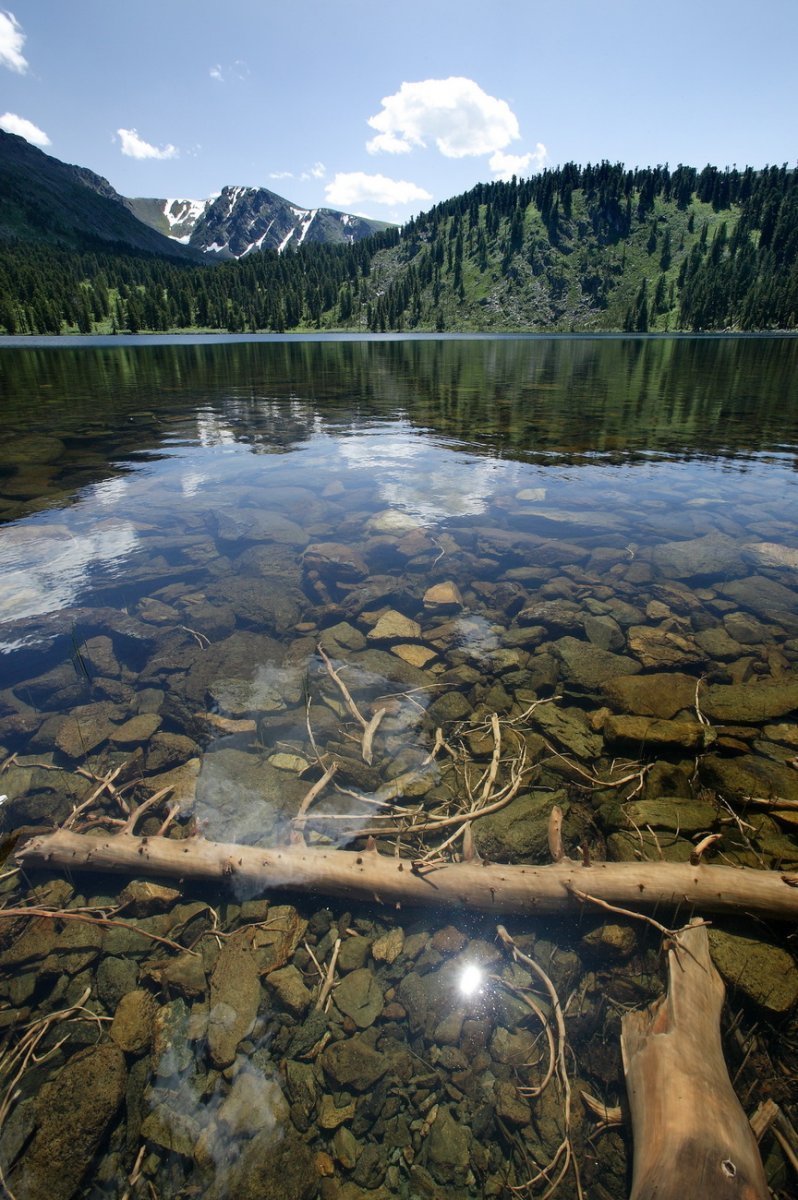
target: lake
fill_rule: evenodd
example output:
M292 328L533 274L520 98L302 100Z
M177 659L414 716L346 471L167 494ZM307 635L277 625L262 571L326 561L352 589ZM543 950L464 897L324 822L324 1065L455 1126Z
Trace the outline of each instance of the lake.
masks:
M798 868L798 340L787 337L37 338L0 347L4 441L0 473L0 806L5 840L63 823L91 834L117 832L152 795L135 832L251 845L362 846L370 833L381 852L418 861L475 853L492 862L547 863L551 809L561 808L564 851L575 858L685 862L709 834L706 862L782 870ZM223 884L153 886L118 875L15 872L7 859L2 900L92 918L13 920L2 931L0 1024L8 1040L0 1080L0 1168L17 1196L256 1196L285 1200L505 1196L532 1179L527 1195L542 1196L563 1167L564 1101L555 1081L536 1097L546 1072L546 1039L525 995L551 1016L549 997L496 938L496 923L478 913L393 908ZM565 1014L572 1107L569 1137L586 1194L603 1199L627 1194L632 1150L628 1119L603 1131L578 1098L582 1090L609 1107L625 1102L619 1042L621 1016L662 994L665 963L652 927L589 907L559 918L507 917L506 928L549 975ZM723 1046L747 1113L768 1096L788 1110L796 1103L798 966L783 927L741 917L713 920L710 944L729 993ZM790 1168L772 1137L761 1143L771 1189L787 1196ZM556 1194L578 1195L571 1167ZM320 1009L315 1004L328 974L334 986Z

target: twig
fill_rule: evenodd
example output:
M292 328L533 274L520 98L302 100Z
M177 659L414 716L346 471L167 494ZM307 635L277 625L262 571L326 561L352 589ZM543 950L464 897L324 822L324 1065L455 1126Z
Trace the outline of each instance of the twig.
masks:
M358 708L347 687L336 670L320 643L317 646L317 650L324 663L328 673L338 687L351 713L365 731L368 727L368 723Z
M371 719L364 728L361 751L364 762L370 766L373 760L373 739L379 726L387 711L387 707L380 707L374 714Z
M582 1200L583 1196L578 1165L573 1154L570 1131L571 1119L571 1091L565 1059L567 1040L563 1013L557 992L550 978L540 965L520 950L503 925L497 925L497 935L517 963L521 962L541 980L549 996L555 1018L557 1031L557 1073L564 1096L564 1137L549 1163L532 1178L521 1185L514 1185L511 1190L516 1191L527 1190L542 1179L547 1179L564 1155L564 1162L555 1180L551 1183L542 1200L547 1200L557 1188L569 1166L573 1165L577 1197Z
M324 789L337 772L338 764L334 761L327 768L322 776L309 790L301 802L297 813L292 822L293 827L301 829L305 825L307 811L315 799Z
M132 834L140 818L148 811L153 808L163 800L170 792L174 790L174 785L168 785L156 792L134 810L124 824L121 832L128 834Z
M315 1004L316 1011L323 1011L326 1002L329 994L333 987L336 964L341 945L342 940L339 936L335 941L329 965Z
M106 917L93 917L81 911L63 910L54 910L35 907L24 906L16 908L0 908L0 917L5 919L38 918L69 921L75 920L104 927L118 927L126 929L145 938L165 945L181 953L188 952L184 946L168 938L150 932L127 922Z

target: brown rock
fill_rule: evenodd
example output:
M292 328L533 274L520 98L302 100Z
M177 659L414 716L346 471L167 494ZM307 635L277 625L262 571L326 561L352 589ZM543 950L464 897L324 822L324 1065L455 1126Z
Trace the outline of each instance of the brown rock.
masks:
M454 608L461 608L463 604L462 596L456 584L452 581L446 581L429 587L424 595L423 600L425 608L439 610Z
M13 1193L22 1200L70 1200L77 1192L101 1142L123 1099L127 1080L123 1052L111 1041L80 1051L71 1057L56 1078L43 1086L35 1102L37 1129L21 1168L13 1174L11 1185Z
M139 1054L149 1049L152 1043L154 1022L157 1005L150 993L140 989L136 989L122 996L116 1009L110 1031L111 1038L122 1050L130 1053Z

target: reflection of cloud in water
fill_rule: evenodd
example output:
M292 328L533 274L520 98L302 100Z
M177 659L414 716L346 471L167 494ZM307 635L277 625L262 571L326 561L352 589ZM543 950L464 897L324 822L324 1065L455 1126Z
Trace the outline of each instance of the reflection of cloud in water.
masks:
M213 412L208 411L197 414L196 425L196 434L199 444L204 447L235 444L236 440L235 434L226 421L221 420L217 414Z
M495 492L512 485L522 469L520 465L492 458L477 458L440 448L412 433L405 433L399 424L394 429L343 439L338 444L345 464L352 469L370 469L387 504L402 509L415 516L421 524L431 524L451 517L477 515L484 512Z
M268 719L259 728L256 751L251 744L245 747L236 735L219 738L204 754L197 784L194 814L204 835L216 841L272 846L286 843L300 803L321 772L302 774L274 766L270 760L274 753L296 753L313 762L314 755L309 746L303 695L306 667L279 667L266 663L259 668L253 680L223 679L211 684L208 691L223 714L238 717L275 714L279 721L270 735ZM335 661L366 718L383 702L389 709L375 740L375 766L379 768L407 748L419 749L419 761L430 749L416 737L431 696L421 690L404 697L399 683L387 676ZM338 819L344 814L359 813L367 826L378 812L388 813L394 802L402 803L390 778L368 793L355 788L344 794L329 785L312 806L313 819L306 828L321 832L330 844L348 844L359 822ZM337 704L340 695L323 672L312 685L311 727L323 704L318 688ZM242 900L260 893L263 885L238 875L229 881L237 899ZM356 732L350 756L359 761L359 730L348 713L339 718L341 726ZM325 766L329 761L324 738L317 733L317 747ZM425 775L437 780L438 766L433 762L424 768ZM332 740L341 740L340 733L333 733Z
M92 498L105 507L112 507L119 503L125 496L129 488L129 480L117 477L103 480L95 485L92 491Z
M197 494L209 480L209 475L205 472L193 470L189 470L181 477L181 490L184 496L188 498Z
M458 648L477 660L486 660L492 652L498 649L500 644L499 639L492 625L484 618L475 614L456 618L454 623L457 629L458 643Z
M110 521L92 532L73 532L62 526L14 526L0 531L0 619L16 619L55 611L73 604L81 589L87 585L91 572L99 567L106 568L135 551L139 542L134 526L128 521Z

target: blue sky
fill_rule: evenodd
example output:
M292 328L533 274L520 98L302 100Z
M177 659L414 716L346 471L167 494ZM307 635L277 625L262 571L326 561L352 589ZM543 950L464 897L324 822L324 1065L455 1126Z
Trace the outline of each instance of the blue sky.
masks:
M546 165L607 159L633 164L795 165L798 154L798 0L689 0L654 6L644 0L478 0L334 0L279 0L191 0L17 0L6 10L0 1L0 126L22 134L58 158L92 168L128 196L204 198L227 184L264 185L305 207L329 206L397 222L483 180L529 174Z

